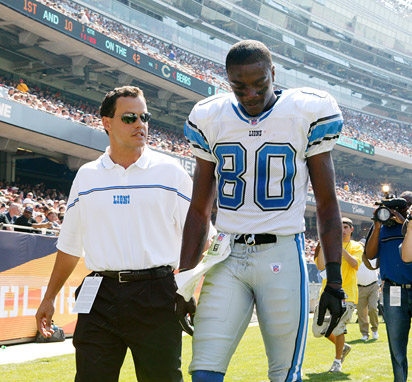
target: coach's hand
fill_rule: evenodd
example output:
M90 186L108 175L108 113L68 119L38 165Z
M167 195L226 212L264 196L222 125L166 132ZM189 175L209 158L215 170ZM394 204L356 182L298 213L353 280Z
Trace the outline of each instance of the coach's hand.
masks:
M193 328L193 321L196 309L196 302L194 297L192 296L188 302L183 298L184 297L177 293L176 292L175 309L180 324L183 330L188 334L192 336L194 331Z
M36 320L37 328L43 337L47 338L53 336L54 330L52 324L52 319L54 312L54 300L46 299L45 297L41 303L36 313Z
M319 302L319 311L317 323L320 327L323 323L327 308L330 311L331 317L329 326L325 334L325 337L329 337L334 329L338 324L340 319L346 310L346 300L347 296L342 288L336 289L328 285L326 285Z

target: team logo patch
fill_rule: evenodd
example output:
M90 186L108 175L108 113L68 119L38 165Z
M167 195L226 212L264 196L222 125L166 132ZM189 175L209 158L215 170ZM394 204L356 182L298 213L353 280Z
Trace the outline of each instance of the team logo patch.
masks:
M258 121L258 119L253 119L251 120L250 121L251 125L254 125L252 126L257 125Z
M222 241L223 239L226 235L224 233L220 233L217 238L217 241Z
M276 274L280 272L281 270L281 264L273 263L271 263L270 266L271 271Z

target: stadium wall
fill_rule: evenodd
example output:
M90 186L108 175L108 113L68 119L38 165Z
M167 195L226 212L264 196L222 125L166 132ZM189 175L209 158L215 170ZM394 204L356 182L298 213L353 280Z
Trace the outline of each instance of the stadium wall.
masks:
M0 126L4 123L8 125L4 135L1 128L0 129L0 135L27 143L34 143L30 132L42 135L41 140L39 136L37 140L44 147L48 147L57 152L59 144L66 142L96 151L103 152L108 145L108 136L100 130L89 128L91 127L62 118L57 118L49 113L31 108L24 105L4 98L0 98ZM49 144L54 142L54 147ZM73 150L68 152L73 154ZM46 137L50 138L48 141Z
M35 315L38 307L46 291L51 272L55 262L57 237L8 231L0 231L0 253L1 257L0 268L0 344L9 344L33 341L37 333ZM56 298L54 321L57 326L62 327L66 335L72 336L78 316L72 312L75 300L74 292L84 278L90 272L85 266L82 257L72 274L66 282Z

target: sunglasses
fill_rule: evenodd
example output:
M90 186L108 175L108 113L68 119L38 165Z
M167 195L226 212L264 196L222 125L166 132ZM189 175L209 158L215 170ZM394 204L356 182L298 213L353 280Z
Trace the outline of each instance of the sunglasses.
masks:
M120 116L121 121L127 124L132 124L136 122L138 118L144 123L150 122L149 121L151 117L151 113L149 112L145 112L147 113L142 113L139 115L135 113L125 113Z

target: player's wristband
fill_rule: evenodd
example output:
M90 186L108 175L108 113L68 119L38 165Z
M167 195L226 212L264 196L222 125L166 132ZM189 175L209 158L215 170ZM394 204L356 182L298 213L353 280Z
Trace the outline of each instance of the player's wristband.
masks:
M340 263L334 262L330 262L326 264L326 273L327 283L330 284L328 283L342 284L341 265Z

